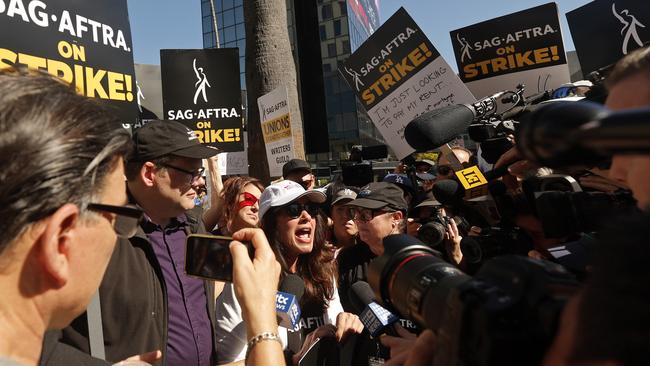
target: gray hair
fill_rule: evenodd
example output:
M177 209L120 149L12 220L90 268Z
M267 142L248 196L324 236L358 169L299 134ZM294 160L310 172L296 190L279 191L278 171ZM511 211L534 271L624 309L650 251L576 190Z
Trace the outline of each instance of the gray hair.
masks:
M31 225L50 215L66 203L77 204L84 213L87 205L102 191L106 175L114 169L115 158L125 156L130 149L130 138L128 133L120 127L119 120L97 101L78 95L73 87L53 77L40 72L12 69L0 71L0 191L0 254Z

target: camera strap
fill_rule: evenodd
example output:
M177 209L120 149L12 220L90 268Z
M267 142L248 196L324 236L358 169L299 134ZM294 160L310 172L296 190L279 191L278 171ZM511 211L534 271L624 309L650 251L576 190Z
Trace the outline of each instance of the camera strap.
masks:
M100 359L105 360L105 352L102 321L101 314L101 307L99 293L99 288L93 296L86 310L88 326L88 336L91 356Z

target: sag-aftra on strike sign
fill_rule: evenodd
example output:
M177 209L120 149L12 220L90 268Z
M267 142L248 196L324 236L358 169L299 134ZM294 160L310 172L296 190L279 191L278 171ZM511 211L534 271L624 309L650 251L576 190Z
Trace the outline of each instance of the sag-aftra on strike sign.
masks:
M340 73L359 98L373 122L389 145L401 160L415 150L405 141L404 134L405 126L418 115L437 108L459 103L470 103L476 100L419 27L404 9L400 9L386 21L374 34L355 51L339 69Z
M61 0L0 0L0 68L23 66L48 72L74 85L79 93L88 97L102 99L120 115L123 123L133 123L137 117L136 94L130 30L128 19L126 0L65 1Z
M502 90L513 90L519 84L526 84L526 95L555 88L569 81L569 71L565 54L557 6L554 2L495 18L450 32L460 76L475 96L481 98Z

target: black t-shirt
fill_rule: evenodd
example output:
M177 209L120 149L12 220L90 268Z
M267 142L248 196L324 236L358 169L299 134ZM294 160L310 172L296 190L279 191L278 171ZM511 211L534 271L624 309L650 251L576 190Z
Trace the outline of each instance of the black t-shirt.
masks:
M349 294L350 289L353 284L358 281L367 281L367 275L368 265L371 260L376 257L371 251L368 245L364 243L359 243L351 247L342 250L337 257L339 274L339 282L338 287L341 303L345 311L354 313L358 310L352 306Z

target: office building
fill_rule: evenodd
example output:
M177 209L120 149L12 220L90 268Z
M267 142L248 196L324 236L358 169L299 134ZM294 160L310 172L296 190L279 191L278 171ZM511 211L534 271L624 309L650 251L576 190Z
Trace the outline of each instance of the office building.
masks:
M353 144L367 146L383 144L383 140L349 87L338 73L338 66L379 27L379 0L286 0L288 31L298 75L298 86L302 110L306 153L309 160L325 167L346 156ZM238 47L240 54L241 89L245 91L245 31L243 9L243 0L213 0L220 47ZM215 48L217 44L213 30L213 21L210 0L201 0L204 48Z

